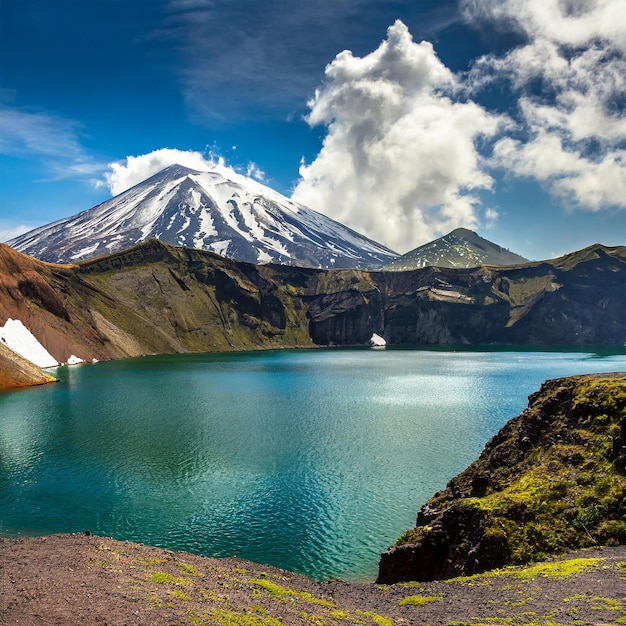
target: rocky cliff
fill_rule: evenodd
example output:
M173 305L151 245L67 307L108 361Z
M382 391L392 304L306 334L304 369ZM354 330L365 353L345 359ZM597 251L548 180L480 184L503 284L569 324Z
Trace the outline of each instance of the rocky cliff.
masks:
M54 265L32 259L0 243L0 326L10 318L19 319L60 363L75 355L86 361L127 357L141 354L333 345L364 345L374 332L384 337L389 345L476 344L504 343L554 345L578 343L624 345L626 333L626 248L595 246L553 261L506 268L487 267L464 269L430 267L409 272L370 272L352 269L327 271L274 265L255 265L233 261L209 252L171 246L152 239L127 250L74 265Z
M319 275L308 300L311 338L318 344L361 344L368 332L382 335L389 345L478 344L534 344L538 345L593 344L625 345L626 336L626 247L609 248L597 245L555 260L506 268L484 267L469 269L430 267L408 272L357 272Z
M2 343L0 343L0 389L11 389L44 384L58 381L54 377L41 369L29 361L16 354Z
M510 564L520 564L544 559L548 555L591 546L626 544L626 373L619 374L579 376L547 381L538 392L530 396L528 409L505 425L486 446L480 457L424 505L418 513L416 527L408 531L381 557L378 582L425 581L473 574Z

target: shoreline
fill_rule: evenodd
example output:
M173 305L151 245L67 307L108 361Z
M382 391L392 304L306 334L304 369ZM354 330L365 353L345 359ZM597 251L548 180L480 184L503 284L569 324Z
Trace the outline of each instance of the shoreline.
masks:
M396 626L411 624L442 626L452 623L477 624L491 623L538 624L544 623L575 624L623 623L626 619L623 591L626 580L626 546L583 550L551 561L546 565L504 569L465 579L390 585L348 583L337 580L317 581L273 567L233 558L218 559L85 534L67 534L0 539L0 614L6 624L91 624L157 626L168 624L209 625L298 626L359 624L369 626Z

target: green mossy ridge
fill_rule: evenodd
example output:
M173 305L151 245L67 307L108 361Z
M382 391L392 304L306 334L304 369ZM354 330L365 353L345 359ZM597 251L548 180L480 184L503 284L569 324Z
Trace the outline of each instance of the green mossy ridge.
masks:
M466 583L506 576L524 579L533 579L539 577L550 578L561 580L573 575L579 574L599 566L606 559L597 557L579 558L567 559L550 562L541 563L527 567L511 567L495 569L482 573L469 576L456 577L445 581L450 583L455 582L461 582Z
M450 575L435 571L435 577L447 578L464 573L461 559L466 559L471 548L480 562L478 570L545 560L548 556L598 545L626 545L626 456L626 374L580 376L547 381L538 392L530 397L529 408L506 425L488 444L478 460L450 482L447 488L430 499L417 518L424 523L404 533L395 545L425 545L437 541L449 562ZM445 534L454 537L449 546L444 545Z

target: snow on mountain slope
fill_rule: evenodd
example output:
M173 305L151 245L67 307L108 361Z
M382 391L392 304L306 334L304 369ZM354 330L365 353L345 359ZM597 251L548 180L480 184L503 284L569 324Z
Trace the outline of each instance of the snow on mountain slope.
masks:
M251 179L238 175L228 178L215 171L200 172L177 165L173 165L104 203L76 215L36 229L6 243L19 251L49 262L69 263L121 250L149 238L155 238L174 245L206 249L237 260L255 263L275 263L320 268L378 268L396 258L396 253L325 216L290 200L273 190Z
M29 361L42 368L47 368L57 366L59 364L30 331L20 320L14 320L9 317L4 326L0 327L0 341L13 351Z
M446 235L414 249L386 265L383 269L390 271L407 271L429 266L468 268L484 265L501 266L514 265L528 262L528 260L481 237L471 230L459 228Z

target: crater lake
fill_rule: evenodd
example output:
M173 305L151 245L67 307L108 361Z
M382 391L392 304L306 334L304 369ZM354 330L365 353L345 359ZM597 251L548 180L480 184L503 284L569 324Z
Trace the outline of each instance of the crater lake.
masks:
M373 581L376 575L379 556L406 528L413 527L419 506L477 457L489 438L527 406L527 398L545 379L592 372L626 371L626 349L595 351L586 347L571 351L447 349L410 350L328 349L243 353L163 355L52 369L60 383L0 394L0 533L7 536L91 531L96 534L217 557L233 555L323 579L334 577L350 581Z

